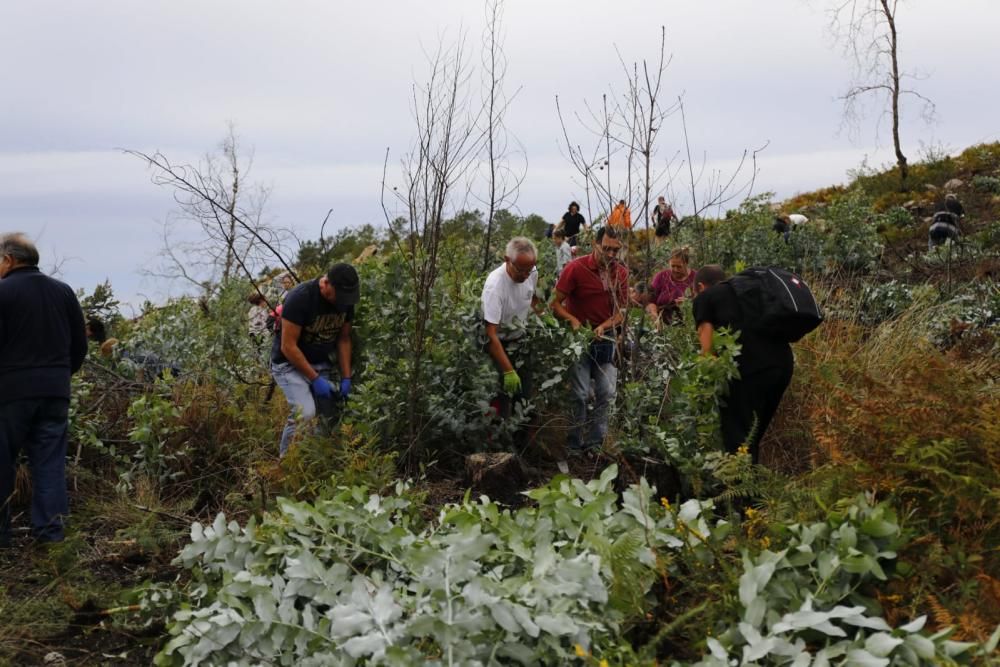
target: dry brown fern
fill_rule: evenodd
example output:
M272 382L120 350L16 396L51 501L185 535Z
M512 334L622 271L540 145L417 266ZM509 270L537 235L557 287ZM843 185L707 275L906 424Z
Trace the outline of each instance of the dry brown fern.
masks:
M949 610L944 607L936 596L932 594L928 594L926 599L934 622L939 629L953 626L956 624L956 620Z
M973 641L982 642L989 638L992 632L993 628L991 624L979 615L976 610L968 610L959 615L958 624L955 633L950 637L957 641Z

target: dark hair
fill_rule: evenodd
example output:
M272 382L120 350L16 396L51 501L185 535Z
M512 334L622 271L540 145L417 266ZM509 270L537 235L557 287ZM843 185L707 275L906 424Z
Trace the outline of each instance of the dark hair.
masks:
M39 255L36 247L23 233L11 233L0 236L0 258L10 255L18 265L37 266L39 261Z
M103 322L99 319L95 317L90 317L86 322L89 333L88 337L89 339L98 343L103 343L107 338L106 328Z
M579 208L580 208L578 203L574 201L573 201L569 203L568 209L573 209L571 208L576 207L579 212Z
M598 229L596 234L595 241L597 243L601 243L604 237L613 238L611 239L621 240L623 232L622 230L614 226L605 225Z
M707 287L713 286L726 279L726 273L719 264L711 264L701 267L697 272L695 278L695 284L703 284Z
M552 234L553 238L558 238L565 239L566 237L566 232L562 229L557 229Z
M266 301L265 297L259 292L254 292L249 295L247 300L250 304L257 305L265 303Z
M625 200L623 199L619 201L619 204L622 205L626 204Z

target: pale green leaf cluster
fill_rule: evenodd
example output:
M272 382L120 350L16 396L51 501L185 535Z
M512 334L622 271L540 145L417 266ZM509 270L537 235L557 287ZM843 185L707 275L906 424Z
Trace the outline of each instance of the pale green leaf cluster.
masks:
M921 634L927 619L923 616L894 629L880 616L876 602L862 595L863 586L888 578L883 568L897 557L893 548L901 532L892 511L885 503L873 507L860 497L844 514L822 523L787 526L789 538L785 548L777 552L766 550L755 556L745 553L743 559L744 571L739 580L740 615L717 636L706 637L708 652L697 665L701 667L731 667L735 665L791 665L795 667L823 667L831 665L866 667L887 667L893 665L952 664L972 658L976 644L948 641L949 629L928 636ZM987 645L977 650L994 650Z
M394 496L382 497L357 486L314 504L280 500L278 512L242 527L220 515L212 526L193 525L190 543L177 559L192 575L183 606L170 621L171 638L158 658L158 664L437 665L559 664L570 660L577 645L588 648L619 641L624 622L647 606L641 601L657 578L657 553L663 550L691 550L710 560L709 540L720 542L729 531L728 523L707 518L711 504L690 500L675 513L665 512L644 480L619 496L612 486L618 470L613 466L591 483L559 476L547 486L528 493L537 506L510 512L485 498L444 506L434 522L424 524L401 484Z

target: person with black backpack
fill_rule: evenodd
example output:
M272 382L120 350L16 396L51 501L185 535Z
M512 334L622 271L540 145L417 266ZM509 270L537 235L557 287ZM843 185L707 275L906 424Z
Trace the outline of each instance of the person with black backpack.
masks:
M741 352L737 359L739 377L730 381L725 403L720 409L721 432L725 451L735 454L741 445L747 445L754 464L759 460L759 444L775 413L793 374L794 361L790 343L798 340L821 323L823 317L809 289L799 277L781 269L751 268L727 280L724 270L718 265L707 265L698 270L695 277L695 298L692 304L702 354L712 354L712 341L715 330L725 327L738 333Z
M955 194L950 193L946 196L943 208L935 213L928 231L928 251L937 246L942 245L948 241L957 242L961 234L959 225L961 218L964 214L964 209Z

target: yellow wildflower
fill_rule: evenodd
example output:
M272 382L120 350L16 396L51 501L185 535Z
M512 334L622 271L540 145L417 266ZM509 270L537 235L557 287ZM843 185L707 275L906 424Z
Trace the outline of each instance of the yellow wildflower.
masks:
M761 538L761 543L762 547L766 549L770 547L771 543L769 536L765 536Z
M575 644L575 652L578 657L583 658L587 657L588 654L585 650L580 644Z
M661 497L660 501L661 505L667 510L671 510L671 506L669 500L665 497Z
M737 454L740 455L749 455L749 451L748 446L745 444L738 447Z
M599 667L609 667L609 662L605 659L601 659L599 663Z
M745 510L746 519L750 520L754 520L759 513L759 511L752 507L747 507Z

